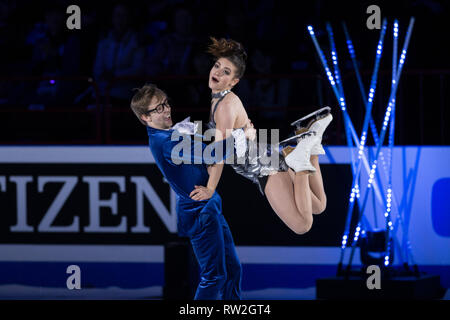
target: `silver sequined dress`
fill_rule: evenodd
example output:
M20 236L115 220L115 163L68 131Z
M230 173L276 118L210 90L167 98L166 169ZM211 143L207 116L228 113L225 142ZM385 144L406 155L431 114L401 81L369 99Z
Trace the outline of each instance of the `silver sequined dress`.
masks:
M264 189L268 179L268 176L277 172L289 170L281 153L278 152L278 147L270 144L254 144L245 137L244 128L240 128L238 129L233 129L232 133L235 143L235 152L232 164L226 161L227 165L228 164L239 174L250 180L257 185L261 193L264 195ZM207 124L208 128L216 128L216 124L214 120L214 114L218 105L229 91L225 91L216 103L210 117L209 123ZM274 164L270 161L266 161L274 151L278 153L278 163Z

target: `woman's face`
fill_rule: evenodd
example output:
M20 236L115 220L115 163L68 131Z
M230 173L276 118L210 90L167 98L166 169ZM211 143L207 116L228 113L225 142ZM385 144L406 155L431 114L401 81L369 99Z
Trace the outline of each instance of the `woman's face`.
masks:
M236 68L232 62L226 58L219 58L215 63L212 68L210 72L209 79L209 88L214 92L219 92L224 90L228 90L235 86L240 80L236 77Z

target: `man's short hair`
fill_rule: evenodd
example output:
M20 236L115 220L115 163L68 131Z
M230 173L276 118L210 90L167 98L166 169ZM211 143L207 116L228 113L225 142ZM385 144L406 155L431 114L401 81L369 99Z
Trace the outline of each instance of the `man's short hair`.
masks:
M141 123L146 126L147 124L140 117L145 114L148 110L150 104L154 96L161 101L166 94L154 84L146 84L141 88L136 88L137 92L134 95L131 101L130 105L132 110L135 114Z

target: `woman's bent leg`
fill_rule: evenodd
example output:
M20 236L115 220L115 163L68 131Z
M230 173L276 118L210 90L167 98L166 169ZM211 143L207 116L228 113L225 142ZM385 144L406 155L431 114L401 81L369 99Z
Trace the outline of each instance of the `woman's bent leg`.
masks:
M303 234L309 231L312 225L313 220L312 213L311 192L309 186L308 175L306 174L299 173L295 175L293 184L288 172L280 172L269 176L264 192L272 208L286 225L293 231L298 234Z
M318 156L311 156L311 163L316 169L316 173L309 175L309 185L311 192L312 210L313 214L320 214L325 210L326 206L326 195L324 190L322 177L318 160ZM292 183L294 183L295 179L295 172L291 170L288 170Z

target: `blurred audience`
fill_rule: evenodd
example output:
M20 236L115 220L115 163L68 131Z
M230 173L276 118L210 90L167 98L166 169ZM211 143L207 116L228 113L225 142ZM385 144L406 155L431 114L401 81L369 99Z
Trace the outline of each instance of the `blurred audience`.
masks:
M66 23L64 11L57 7L48 9L45 13L45 18L43 26L43 34L36 39L32 55L31 72L32 75L44 76L49 78L38 83L30 98L30 108L61 105L61 101L71 101L75 96L79 88L79 84L75 82L67 81L63 79L52 79L52 76L75 76L79 74L80 66L80 56L81 52L80 39L77 34L69 32L65 24ZM42 26L38 25L35 27L39 28Z
M270 54L265 50L261 48L255 48L250 56L250 67L254 74L264 76L253 81L251 87L251 105L256 106L261 110L258 113L263 120L279 120L284 118L286 113L284 108L288 107L289 87L289 79L267 77L263 77L272 74L273 59Z
M154 50L148 58L146 65L146 70L148 75L186 75L188 72L190 58L193 47L197 42L196 38L192 31L193 19L191 12L187 9L183 7L179 7L174 12L171 23L172 23L172 31L161 37L156 44Z
M135 85L136 81L122 79L118 79L111 82L114 78L121 77L123 78L142 75L144 70L144 48L139 44L137 33L132 30L131 25L131 16L129 8L123 4L118 4L113 8L112 19L112 28L108 33L107 37L99 42L93 71L94 77L98 84L101 96L104 96L109 85L109 93L112 105L118 105L127 106L132 93L132 89Z
M321 103L320 83L307 77L292 79L275 76L281 74L317 74L321 72L320 63L305 28L308 24L329 21L338 27L334 17L339 4L330 4L320 1L302 4L302 11L293 3L270 0L235 0L219 1L197 0L163 0L104 3L100 6L88 0L80 0L82 23L81 30L67 30L66 25L68 0L22 1L0 0L0 75L5 77L25 75L46 76L46 80L38 82L26 81L0 81L0 105L6 105L10 102L31 107L82 105L96 95L89 83L60 80L56 77L91 76L99 86L102 105L108 96L113 105L128 106L133 88L156 78L177 100L178 105L203 109L209 106L209 91L205 80L212 65L211 57L205 52L210 36L232 38L243 43L249 54L246 73L235 88L245 106L259 108L263 120L281 119L285 117L284 107ZM408 56L408 67L447 66L445 42L439 32L419 33L415 32ZM433 0L415 0L409 7L418 16L415 29L424 28L427 23L434 26L433 30L443 30L450 5ZM373 48L359 46L358 63L361 69L372 68ZM352 72L353 65L343 51L340 57L341 72ZM435 53L436 59L426 59L427 50L413 50L420 42ZM327 42L323 26L318 24L316 34L325 47ZM356 45L365 30L354 28L351 33ZM348 14L348 25L360 22L356 16ZM350 9L352 13L362 11L363 4ZM385 8L389 12L399 7L393 3ZM163 80L165 76L182 76L177 79ZM405 30L407 18L398 17L402 20Z
M147 7L147 11L146 22L142 30L146 48L146 56L150 57L155 55L156 45L160 40L163 35L167 32L168 26L168 19L166 15L167 9L171 7L168 2L163 0L156 0L148 3Z
M203 50L199 49L194 51L192 55L192 61L190 70L192 75L196 77L193 80L189 81L187 87L187 98L190 105L195 108L207 108L210 106L211 96L211 92L207 84L207 80L209 75L209 72L212 66L212 57Z
M26 64L23 62L28 58L25 48L25 35L24 30L17 25L13 23L16 9L15 1L9 0L0 0L0 75L5 76L11 76L26 73ZM16 100L18 93L16 89L18 86L6 81L0 81L0 107ZM23 89L21 85L19 89Z

